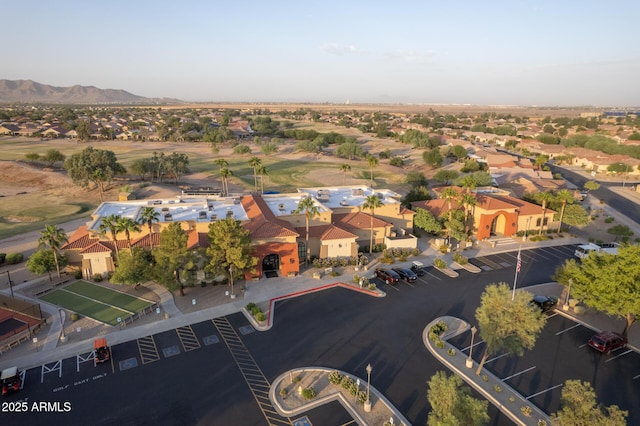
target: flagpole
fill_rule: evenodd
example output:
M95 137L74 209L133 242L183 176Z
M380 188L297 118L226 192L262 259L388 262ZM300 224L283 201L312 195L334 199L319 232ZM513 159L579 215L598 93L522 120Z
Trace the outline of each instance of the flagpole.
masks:
M515 273L514 280L512 295L512 302L515 298L516 285L519 269L520 271L521 265L521 247L520 245L517 257L517 261Z

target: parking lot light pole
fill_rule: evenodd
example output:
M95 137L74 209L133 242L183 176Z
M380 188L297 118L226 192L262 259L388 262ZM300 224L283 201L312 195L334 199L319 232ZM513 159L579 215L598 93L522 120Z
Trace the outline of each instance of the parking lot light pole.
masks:
M474 337L477 330L475 326L474 325L471 329L472 338L471 339L471 344L470 348L469 355L465 363L466 367L468 368L472 368L473 366L472 353L474 342Z
M231 293L230 294L231 299L234 299L235 297L233 283L233 264L231 264L229 268L230 278Z
M61 324L61 331L60 340L61 342L65 342L66 340L66 336L64 332L64 322L61 308L59 308L59 313Z
M14 296L12 285L12 281L10 275L10 271L8 270L6 271L5 271L7 275L9 287L10 289L11 297L13 300Z
M371 411L370 392L370 377L372 369L371 365L369 363L366 368L367 376L368 376L367 391L367 398L364 404L364 410L365 412L369 412Z
M570 279L568 281L568 289L562 309L565 311L568 311L569 309L569 303L571 287L573 281L574 280Z

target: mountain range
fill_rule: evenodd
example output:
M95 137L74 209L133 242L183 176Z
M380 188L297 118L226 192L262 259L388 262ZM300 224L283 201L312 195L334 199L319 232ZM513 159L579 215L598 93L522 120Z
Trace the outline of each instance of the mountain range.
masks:
M43 84L29 80L12 80L0 79L0 103L33 103L56 104L176 104L184 102L176 99L164 98L149 98L136 95L123 90L109 89L102 89L92 86L84 86L76 85L69 87L59 87Z

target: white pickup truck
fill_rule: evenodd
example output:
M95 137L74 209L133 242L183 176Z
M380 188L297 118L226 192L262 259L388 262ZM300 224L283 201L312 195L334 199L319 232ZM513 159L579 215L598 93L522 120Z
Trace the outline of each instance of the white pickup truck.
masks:
M600 253L606 253L616 255L618 250L619 244L617 243L602 244L600 245L592 243L580 245L576 248L574 255L578 258L583 259L587 257L591 252Z

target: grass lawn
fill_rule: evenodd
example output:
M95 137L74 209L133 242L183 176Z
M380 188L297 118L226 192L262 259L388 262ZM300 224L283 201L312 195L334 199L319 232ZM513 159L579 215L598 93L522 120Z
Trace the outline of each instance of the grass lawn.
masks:
M82 315L113 326L118 324L117 318L119 317L123 319L131 316L131 313L102 303L91 300L63 289L59 289L40 298L50 303L64 307L64 308Z
M98 300L105 303L134 313L140 311L154 303L133 296L92 284L86 281L78 281L69 285L64 288L66 291L75 293L93 299Z

